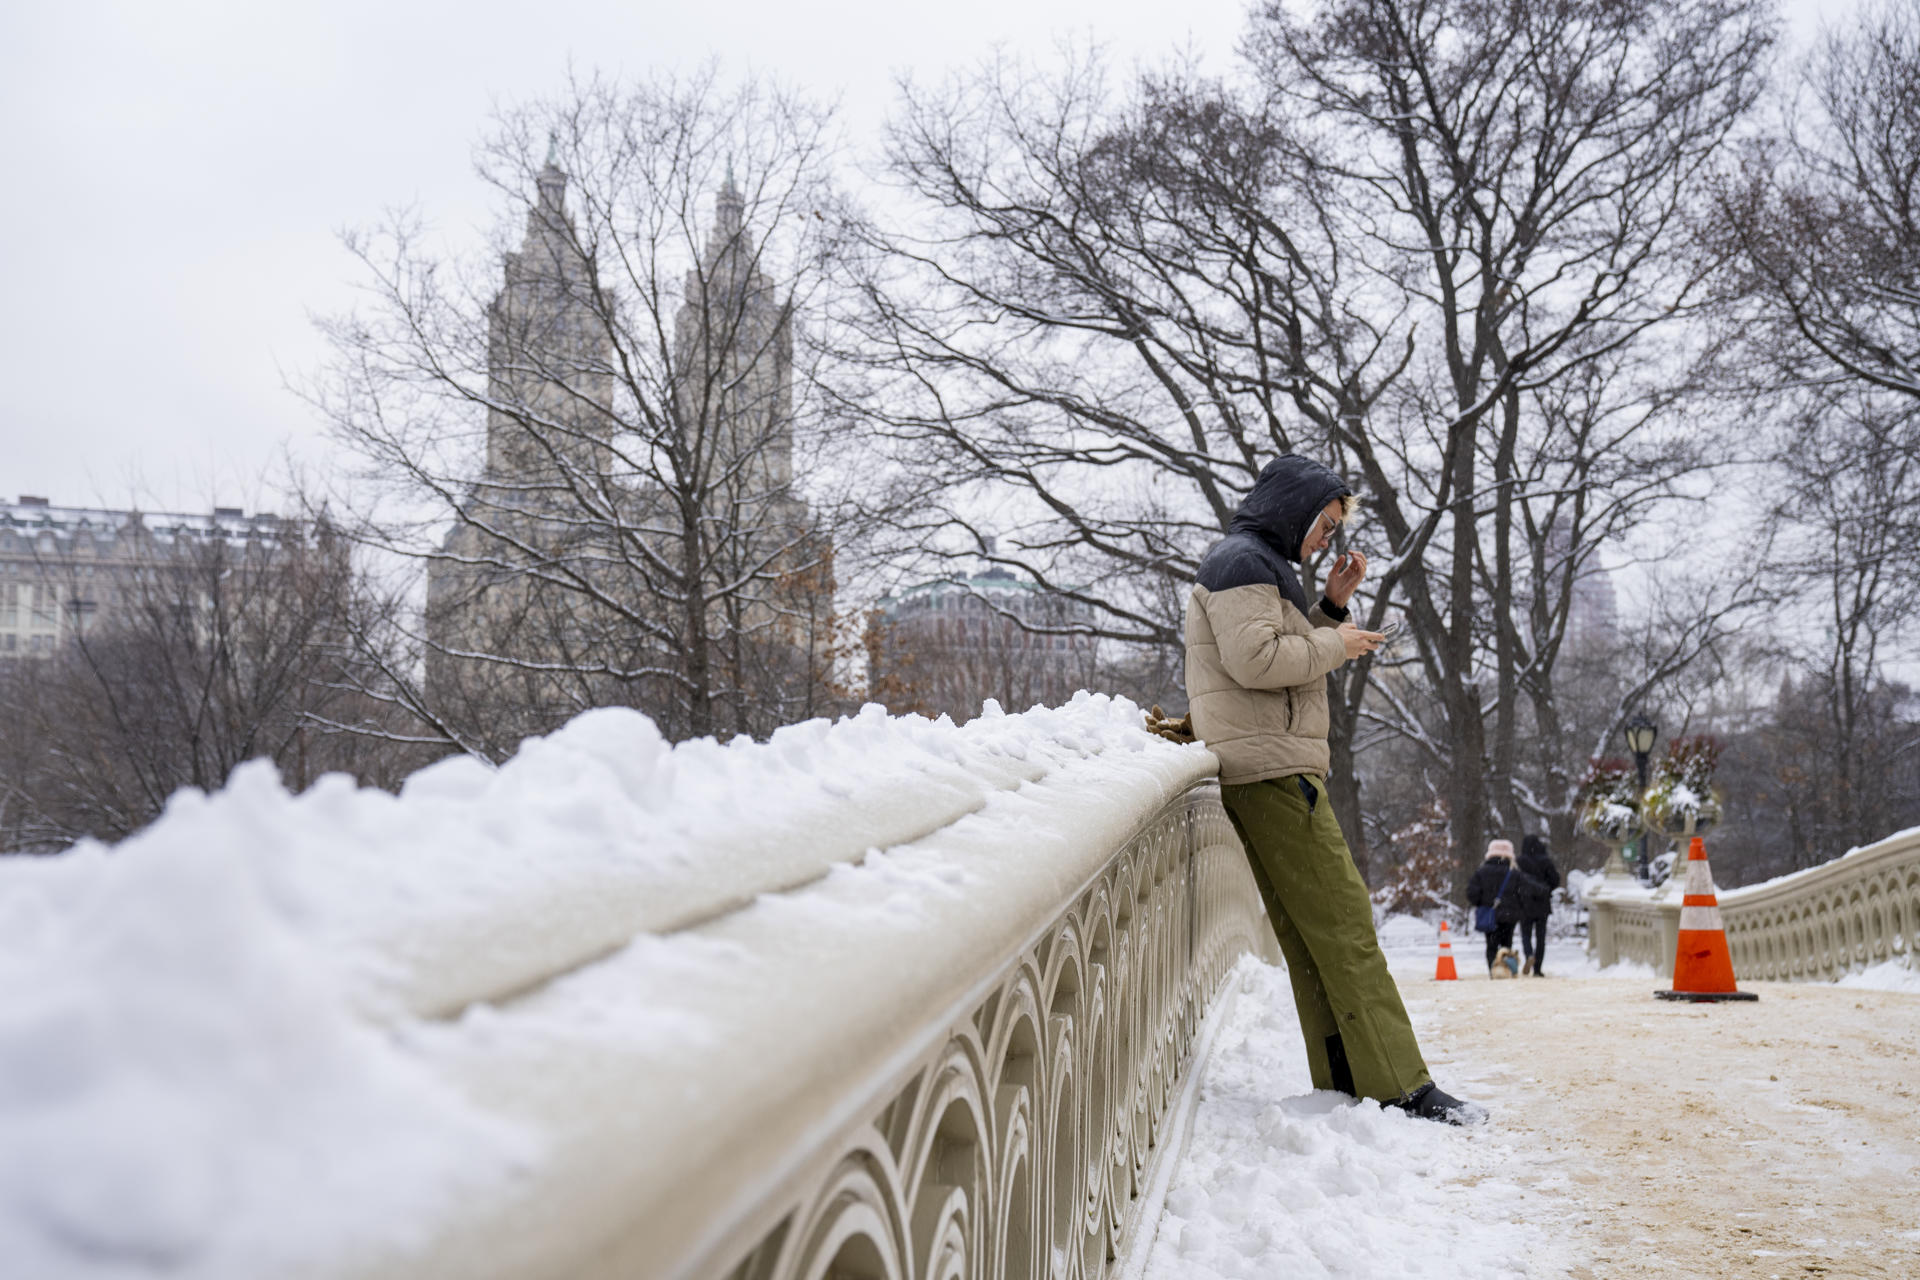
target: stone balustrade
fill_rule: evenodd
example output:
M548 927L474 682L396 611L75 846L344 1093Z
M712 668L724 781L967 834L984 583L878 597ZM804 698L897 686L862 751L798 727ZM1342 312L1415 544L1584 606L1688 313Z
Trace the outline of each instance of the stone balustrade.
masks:
M723 968L694 967L658 995L674 1048L556 1048L525 1035L461 1075L471 1095L535 1123L548 1142L526 1184L452 1212L421 1245L350 1270L359 1277L585 1276L757 1280L1093 1280L1116 1273L1152 1210L1151 1181L1178 1154L1168 1136L1208 1007L1236 959L1249 951L1277 958L1241 848L1221 805L1211 753L1195 749L1140 757L1128 770L1055 784L1028 840L1007 840L1008 823L956 821L880 858L916 885L892 909L920 915L908 927L875 911L872 884L855 888L853 868L698 921L666 940L726 960ZM538 1026L540 992L509 1012Z
M1911 965L1920 941L1920 829L1905 831L1820 866L1760 884L1717 894L1736 974L1743 980L1832 980L1856 969L1901 958ZM1663 975L1670 975L1678 937L1681 896L1678 892L1650 893L1627 881L1608 881L1591 900L1590 947L1603 966L1624 959L1650 965Z

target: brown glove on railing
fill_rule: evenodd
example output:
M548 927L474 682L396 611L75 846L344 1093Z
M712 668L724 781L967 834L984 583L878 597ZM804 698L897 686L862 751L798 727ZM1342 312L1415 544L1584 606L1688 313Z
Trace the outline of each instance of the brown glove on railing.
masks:
M1190 713L1176 720L1166 717L1159 706L1155 704L1145 717L1147 731L1180 744L1190 744L1196 740L1192 730Z

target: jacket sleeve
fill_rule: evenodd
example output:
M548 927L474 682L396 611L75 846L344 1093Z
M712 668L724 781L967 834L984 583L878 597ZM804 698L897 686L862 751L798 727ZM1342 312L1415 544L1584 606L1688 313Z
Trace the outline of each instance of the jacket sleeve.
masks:
M1470 879L1467 888L1467 898L1470 905L1477 906L1484 905L1481 900L1484 895L1482 878L1477 871Z
M1333 604L1329 597L1323 596L1308 613L1308 619L1316 628L1337 627L1350 619L1351 613L1350 609Z
M1345 645L1336 632L1319 627L1304 634L1288 631L1282 611L1295 609L1272 587L1247 586L1210 594L1204 606L1225 668L1236 684L1249 689L1278 689L1303 685L1338 668L1345 660Z

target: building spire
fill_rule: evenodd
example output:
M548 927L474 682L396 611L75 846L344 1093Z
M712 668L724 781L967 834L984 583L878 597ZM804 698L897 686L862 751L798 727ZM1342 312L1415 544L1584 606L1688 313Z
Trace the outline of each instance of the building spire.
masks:
M733 158L729 153L724 181L717 195L715 237L716 244L732 242L742 229L744 212L744 200L736 181Z
M541 210L554 215L562 212L566 179L566 175L559 165L559 140L557 130L549 132L549 147L546 159L537 179Z

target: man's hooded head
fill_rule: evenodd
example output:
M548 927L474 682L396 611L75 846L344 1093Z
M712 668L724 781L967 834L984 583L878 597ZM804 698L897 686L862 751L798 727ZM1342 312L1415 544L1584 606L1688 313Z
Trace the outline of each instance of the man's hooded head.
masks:
M1263 468L1254 486L1231 519L1230 532L1251 532L1257 534L1287 560L1298 564L1302 558L1302 545L1315 520L1331 501L1349 496L1352 489L1327 466L1302 456L1289 454L1277 457Z

